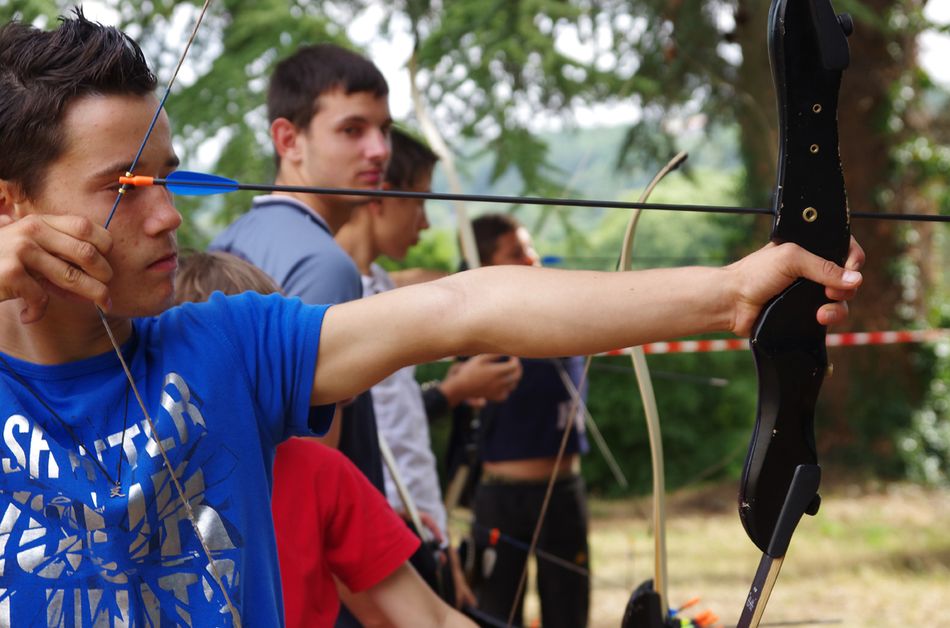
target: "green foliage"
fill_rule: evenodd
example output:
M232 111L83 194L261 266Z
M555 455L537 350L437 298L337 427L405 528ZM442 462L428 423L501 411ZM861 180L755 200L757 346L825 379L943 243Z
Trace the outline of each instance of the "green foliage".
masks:
M38 26L51 25L51 20L60 14L61 10L58 3L53 0L0 0L0 19L4 22L11 20L17 20L27 23L37 24Z
M902 458L907 468L908 475L911 479L935 485L950 486L950 340L944 339L933 346L936 365L933 378L923 404L913 415L910 428L904 431L899 441Z
M736 97L734 83L736 68L720 50L730 37L723 29L721 17L714 3L696 0L672 4L661 0L646 0L639 2L604 2L597 8L605 14L603 20L611 25L611 51L617 58L617 70L611 75L609 92L613 98L631 100L643 106L642 117L628 129L618 157L621 167L634 162L657 167L666 161L676 143L677 129L668 125L670 119L685 119L700 112L712 120L735 120L743 99Z
M607 75L594 64L569 57L558 49L555 36L564 29L590 19L590 8L561 0L456 0L441 6L439 11L409 11L418 38L416 60L427 75L426 94L429 105L439 110L450 138L482 138L495 160L491 180L496 180L510 168L517 172L524 185L523 193L548 194L562 187L546 155L547 148L528 131L537 112L563 112L580 98L600 99L606 96Z
M689 265L721 265L727 261L727 242L723 237L719 222L714 215L701 213L655 211L641 216L636 239L633 259L635 267L669 267ZM655 202L687 205L694 204L727 205L734 203L737 178L736 172L714 169L704 165L694 168L690 178L672 175L659 186L650 200ZM600 230L590 238L593 251L618 255L624 230L629 217L626 212L616 212L605 217ZM629 200L636 200L640 193L629 192L625 197Z
M730 352L711 354L648 356L662 429L667 487L672 490L706 480L737 476L741 469L755 412L756 380L750 352ZM633 492L639 494L650 493L652 478L648 439L643 410L629 358L595 358L590 377L589 409L631 483ZM602 456L592 447L591 453L585 457L583 468L592 490L609 495L617 495L622 492L610 474Z
M455 242L454 233L447 230L427 231L418 244L410 249L405 259L400 263L387 258L380 261L381 265L388 270L415 268L435 269L450 272L457 270L456 256L457 252L457 246Z

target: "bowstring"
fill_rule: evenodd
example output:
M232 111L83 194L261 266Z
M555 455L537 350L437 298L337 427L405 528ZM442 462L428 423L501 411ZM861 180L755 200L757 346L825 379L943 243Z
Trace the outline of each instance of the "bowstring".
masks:
M235 626L241 626L241 618L228 593L210 549L199 528L193 510L167 453L159 437L158 432L136 384L104 312L97 305L96 310L116 354L133 393L151 431L153 441L157 446L188 519L205 556L212 576L223 596ZM143 139L125 176L132 176L152 134L174 84L195 39L205 16L211 4L211 0L205 0L199 13L184 49L168 82ZM129 188L125 183L120 187L116 198L104 224L104 228L108 229L120 203Z

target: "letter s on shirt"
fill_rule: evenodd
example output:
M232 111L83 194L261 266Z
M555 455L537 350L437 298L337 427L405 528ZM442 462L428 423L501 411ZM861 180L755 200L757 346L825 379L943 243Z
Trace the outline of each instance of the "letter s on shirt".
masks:
M10 458L4 457L2 460L2 469L4 473L10 473L21 470L26 469L26 457L24 449L16 439L14 435L14 430L22 434L28 433L30 425L28 419L21 415L12 415L6 420L3 430L3 437L4 443L8 449L13 455L17 463L16 467L12 466Z
M4 473L18 472L27 468L27 458L25 450L15 436L15 432L22 434L30 433L29 458L29 472L31 477L40 477L40 457L43 451L49 452L45 471L47 477L55 478L59 476L59 467L52 455L49 444L45 439L43 432L37 425L33 425L26 417L18 414L9 417L3 425L3 441L7 448L13 455L16 465L11 464L11 459L6 457L2 458L2 469Z

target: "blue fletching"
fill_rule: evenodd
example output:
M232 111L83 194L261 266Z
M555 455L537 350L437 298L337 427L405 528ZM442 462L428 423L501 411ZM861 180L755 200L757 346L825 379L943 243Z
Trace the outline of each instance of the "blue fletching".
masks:
M175 194L193 196L212 195L236 191L240 188L238 182L224 177L188 171L175 171L166 178L166 187Z

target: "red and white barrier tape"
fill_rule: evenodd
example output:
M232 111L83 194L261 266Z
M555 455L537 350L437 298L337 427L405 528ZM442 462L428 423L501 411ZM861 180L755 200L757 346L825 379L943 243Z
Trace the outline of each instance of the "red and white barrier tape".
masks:
M950 337L950 329L838 333L826 335L828 347L879 345L920 342L932 342ZM691 340L651 343L642 346L645 354L699 353L725 351L749 350L748 339L735 339ZM600 353L599 356L611 356L628 355L631 349L627 348Z

